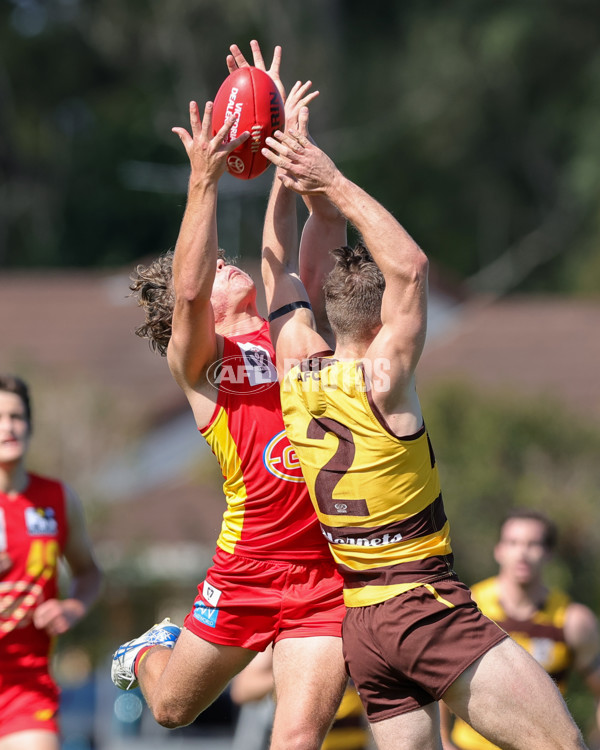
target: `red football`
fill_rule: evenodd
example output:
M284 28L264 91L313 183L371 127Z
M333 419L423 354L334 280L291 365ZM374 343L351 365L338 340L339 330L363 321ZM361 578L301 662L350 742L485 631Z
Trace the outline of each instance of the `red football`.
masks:
M255 67L247 66L238 69L229 75L218 90L214 102L212 126L214 135L219 131L228 115L235 114L236 120L228 135L227 141L232 140L245 131L250 131L251 137L229 155L227 163L228 171L234 176L241 179L252 179L263 173L271 163L261 153L266 138L284 126L284 104L275 84L267 73Z

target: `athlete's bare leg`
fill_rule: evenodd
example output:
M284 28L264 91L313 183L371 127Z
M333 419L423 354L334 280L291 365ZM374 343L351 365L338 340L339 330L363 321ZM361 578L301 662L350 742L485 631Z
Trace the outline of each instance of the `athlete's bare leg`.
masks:
M276 708L270 750L318 750L331 724L342 697L347 681L342 651L341 638L324 636L301 638L284 638L275 644L273 654L273 669L276 698Z
M57 736L54 732L43 730L27 730L18 732L0 738L0 750L59 750L59 741Z
M377 722L370 723L371 728L378 750L442 750L440 733L439 710L437 702L433 702L419 709Z
M142 691L156 721L163 726L173 728L188 725L221 694L231 679L253 659L257 652L237 647L216 645L202 639L184 628L173 649L157 646L149 650L140 660L137 677Z
M585 750L584 741L553 681L536 661L519 645L507 638L495 646L458 678L442 697L452 711L470 724L477 731L498 746L512 750Z

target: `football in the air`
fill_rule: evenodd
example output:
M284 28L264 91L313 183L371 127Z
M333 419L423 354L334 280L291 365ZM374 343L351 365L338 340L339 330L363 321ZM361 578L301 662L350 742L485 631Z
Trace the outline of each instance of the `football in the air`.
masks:
M246 66L236 70L227 77L219 89L214 100L212 125L213 137L220 129L229 115L233 114L236 118L226 140L229 142L246 131L250 131L250 138L230 154L227 161L228 171L234 176L241 179L252 179L263 173L271 163L260 153L265 144L265 139L275 131L284 127L284 107L282 99L272 78L265 72L255 67Z

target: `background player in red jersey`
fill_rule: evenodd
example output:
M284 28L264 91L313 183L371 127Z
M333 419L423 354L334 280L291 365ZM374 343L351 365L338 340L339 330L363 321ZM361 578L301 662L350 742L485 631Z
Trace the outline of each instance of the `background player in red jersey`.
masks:
M201 121L196 103L190 105L191 133L175 127L186 149L191 165L188 200L175 251L136 273L132 287L146 313L146 324L139 330L168 361L173 376L187 396L199 428L222 465L227 506L215 556L182 630L166 621L118 649L113 658L112 678L124 690L138 683L157 722L170 728L188 724L220 694L234 675L246 666L257 653L274 641L274 677L277 705L270 747L280 750L318 750L331 723L346 683L341 647L341 622L344 612L340 581L308 497L300 469L284 434L273 348L268 333L268 323L257 314L255 284L247 274L219 258L216 221L218 181L225 171L227 155L247 136L243 135L228 144L223 142L232 122L226 123L214 139L211 135L212 104L207 102ZM327 202L316 200L304 231L304 245L312 244L315 279L327 248L345 240L346 221ZM298 83L292 89L286 103L286 116L292 120L300 106L315 96ZM235 44L228 62L230 69L247 63ZM280 51L277 47L269 74L279 83ZM257 42L252 43L255 65L265 68ZM271 277L265 277L266 293L269 298Z
M66 632L83 617L98 596L101 582L101 572L94 558L85 525L81 502L72 490L59 481L42 477L27 471L25 461L31 435L31 413L28 387L20 378L10 375L0 375L0 750L55 750L59 749L57 714L59 703L59 691L49 672L49 653L54 638ZM65 558L72 574L70 590L66 598L58 599L58 561Z

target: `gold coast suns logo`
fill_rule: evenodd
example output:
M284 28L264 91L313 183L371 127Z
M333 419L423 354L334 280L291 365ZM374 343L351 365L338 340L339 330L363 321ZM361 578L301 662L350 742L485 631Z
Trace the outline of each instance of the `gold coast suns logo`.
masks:
M263 462L268 471L275 476L286 481L295 482L303 482L304 480L301 470L300 463L297 457L294 449L289 443L285 431L281 431L271 439L265 448L263 454Z

